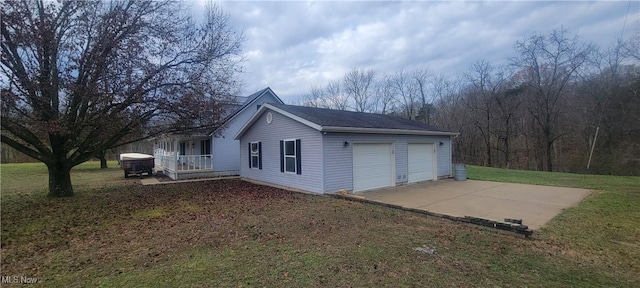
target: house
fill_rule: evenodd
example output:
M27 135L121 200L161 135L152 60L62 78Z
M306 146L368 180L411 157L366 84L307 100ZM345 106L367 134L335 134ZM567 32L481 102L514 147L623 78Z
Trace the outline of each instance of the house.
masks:
M244 125L234 137L240 141L240 174L242 178L273 185L320 193L336 192L342 189L355 192L400 185L415 182L450 177L452 168L451 139L458 134L418 122L394 116L278 104L264 104Z
M156 167L156 171L161 171L174 180L183 179L220 176L239 175L240 169L240 151L239 141L234 139L234 136L260 107L266 103L283 104L282 100L268 87L246 97L237 97L234 102L226 104L225 111L227 112L217 129L208 133L175 133L154 139L154 152Z

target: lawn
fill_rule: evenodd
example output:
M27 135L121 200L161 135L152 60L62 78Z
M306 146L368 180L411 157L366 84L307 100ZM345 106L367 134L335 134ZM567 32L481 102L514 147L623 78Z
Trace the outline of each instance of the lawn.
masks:
M17 194L28 196L46 196L48 187L48 173L47 168L42 162L36 163L0 164L0 175L2 196L14 196ZM90 161L79 165L73 168L71 178L74 185L74 190L85 191L89 189L100 189L117 187L134 183L136 181L130 181L124 179L123 172L119 167L117 161L108 161L108 169L99 169L100 165L98 161Z
M54 199L46 198L46 168L33 164L0 165L2 233L1 238L2 276L35 277L43 287L176 287L251 287L388 286L469 287L505 286L510 287L639 287L640 280L640 178L528 172L469 167L469 178L599 189L577 207L565 211L530 240L501 234L464 224L458 224L379 206L287 191L234 180L143 186L135 179L125 179L117 168L99 170L96 163L89 163L74 170L72 177L78 194L74 198ZM436 250L431 254L413 250L425 245Z

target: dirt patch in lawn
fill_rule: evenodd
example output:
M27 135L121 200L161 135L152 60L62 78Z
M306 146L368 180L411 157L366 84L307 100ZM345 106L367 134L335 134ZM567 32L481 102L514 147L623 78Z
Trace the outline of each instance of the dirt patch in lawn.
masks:
M639 278L627 270L607 269L585 263L578 266L573 260L586 258L546 253L555 249L537 249L555 244L537 240L525 240L393 209L331 198L297 193L235 180L220 180L147 186L136 185L83 192L73 198L61 199L15 197L2 200L2 275L36 277L45 286L116 286L146 285L157 287L194 286L208 287L215 286L296 286L558 286L586 285L609 286L632 286ZM427 247L435 253L418 252L415 247Z
M172 179L167 175L161 172L157 172L153 174L155 175L154 176L158 181L163 182L169 182L176 181Z

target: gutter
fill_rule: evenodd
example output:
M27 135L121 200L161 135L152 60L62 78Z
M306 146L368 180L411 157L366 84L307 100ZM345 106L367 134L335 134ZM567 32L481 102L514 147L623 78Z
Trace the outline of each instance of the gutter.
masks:
M457 136L461 133L454 132L438 131L412 130L402 129L371 128L345 127L329 126L322 126L320 130L322 132L331 132L354 133L359 133L382 134L393 134L416 135L435 135Z

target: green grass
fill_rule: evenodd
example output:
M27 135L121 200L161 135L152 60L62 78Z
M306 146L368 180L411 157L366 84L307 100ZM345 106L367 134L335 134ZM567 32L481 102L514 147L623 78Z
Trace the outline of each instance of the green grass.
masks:
M94 162L73 171L77 197L60 199L46 198L46 180L38 186L35 179L24 176L44 167L13 164L1 166L2 200L1 270L3 275L21 275L38 278L43 287L329 287L342 286L409 287L638 287L640 283L640 187L638 177L601 176L503 170L469 166L468 178L477 179L599 189L576 207L566 210L529 240L388 208L318 196L295 193L233 180L142 186L137 179L125 179L119 169L100 170ZM429 255L413 250L424 245L434 247L437 254Z
M467 172L469 179L504 182L554 186L582 188L600 190L626 190L640 187L640 177L634 176L619 176L601 175L579 174L554 172L552 173L540 171L513 170L467 165Z
M5 196L17 194L30 195L46 195L48 192L48 171L46 166L40 162L35 163L0 164L0 172L1 178L0 189L0 193ZM130 182L123 179L123 172L119 167L117 161L108 161L108 169L99 169L100 165L99 161L89 161L72 168L71 179L74 186L74 190L81 190L101 188L117 187Z
M566 173L553 173L537 171L509 170L476 166L468 166L469 179L532 184L592 189L596 191L578 206L569 209L553 219L549 225L540 230L539 237L548 239L552 241L561 241L568 250L588 251L592 260L607 266L615 264L640 273L640 217L640 177L578 174Z
M140 210L135 212L131 217L135 220L140 220L146 218L154 218L161 217L167 215L167 211L165 209L161 208L152 208L150 209Z

